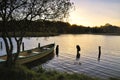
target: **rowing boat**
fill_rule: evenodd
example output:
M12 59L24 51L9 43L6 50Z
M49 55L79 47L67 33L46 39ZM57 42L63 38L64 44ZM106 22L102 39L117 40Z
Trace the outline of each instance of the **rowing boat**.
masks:
M16 63L23 64L25 64L36 60L42 58L46 56L54 51L54 48L55 44L50 44L43 46L39 48L36 48L28 50L21 52L20 53L18 59L17 58ZM4 56L0 56L0 58L2 61L6 61L7 58L6 55Z

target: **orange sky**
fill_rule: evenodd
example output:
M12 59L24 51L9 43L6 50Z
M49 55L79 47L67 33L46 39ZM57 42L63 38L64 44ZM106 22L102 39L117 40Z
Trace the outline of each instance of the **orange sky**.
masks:
M72 0L70 1L74 2L75 8L76 9L71 12L70 11L70 15L69 20L70 24L74 24L88 26L98 26L103 25L107 23L111 23L109 24L120 26L120 0Z

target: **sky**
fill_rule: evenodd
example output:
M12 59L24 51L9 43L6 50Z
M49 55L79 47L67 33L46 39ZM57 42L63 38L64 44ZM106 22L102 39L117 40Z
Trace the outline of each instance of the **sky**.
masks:
M107 23L109 23L113 25L120 26L120 0L70 0L74 3L75 9L74 9L70 12L69 21L70 24L74 24L86 26L92 26L90 27L105 25Z

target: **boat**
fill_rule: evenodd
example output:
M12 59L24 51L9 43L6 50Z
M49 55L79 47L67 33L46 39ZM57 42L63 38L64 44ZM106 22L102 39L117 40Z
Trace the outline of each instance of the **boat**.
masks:
M25 64L36 60L42 58L46 56L54 51L54 48L55 44L50 44L43 46L39 48L39 47L32 49L21 52L20 53L18 59L17 58L16 63L23 64ZM0 56L0 58L1 62L0 63L2 62L5 62L7 58L7 57L5 54L4 56Z

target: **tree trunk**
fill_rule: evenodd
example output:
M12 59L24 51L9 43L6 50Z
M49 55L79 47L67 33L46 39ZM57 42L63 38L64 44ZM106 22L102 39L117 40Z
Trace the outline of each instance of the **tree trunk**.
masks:
M12 66L13 62L12 55L7 55L6 67L7 66L9 67ZM9 53L10 53L10 52L9 51Z
M14 57L14 63L16 63L16 61L18 58L20 52L20 48L22 41L22 37L17 40L17 38L15 38L17 45L17 52Z
M7 40L7 37L4 36L3 34L2 39L3 39L5 45L6 53L7 53L7 60L6 60L6 66L11 66L13 62L13 59L12 59L12 50L13 50L13 44L11 44L12 42L10 37L9 40ZM9 42L10 41L10 42ZM9 44L10 43L10 44Z
M20 51L20 46L18 42L17 43L17 51L14 57L14 63L15 65L16 61L18 58Z

